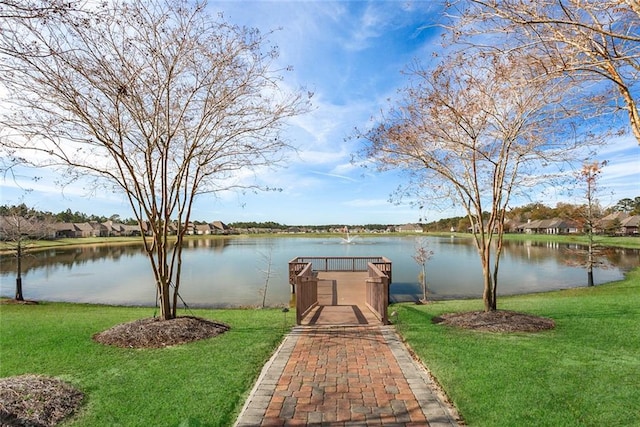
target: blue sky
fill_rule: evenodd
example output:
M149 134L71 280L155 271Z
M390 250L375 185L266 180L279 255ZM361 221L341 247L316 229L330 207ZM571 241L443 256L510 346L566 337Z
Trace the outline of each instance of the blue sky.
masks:
M291 120L286 136L299 150L297 155L292 155L287 168L261 172L259 178L269 187L280 187L284 191L253 194L226 193L198 198L191 219L213 221L274 221L291 225L318 224L398 224L418 221L422 217L426 222L449 216L462 215L463 211L454 207L444 212L426 204L422 212L408 204L398 205L389 202L389 196L403 180L399 174L390 173L380 174L351 164L352 154L359 149L358 141L348 139L355 127L363 128L388 105L387 100L408 82L401 72L415 57L426 62L441 49L438 25L443 15L439 1L242 1L212 2L209 6L211 13L223 12L227 21L258 28L263 32L280 28L269 39L280 48L279 66L293 66L293 71L285 74L284 84L292 88L303 86L314 92L312 112ZM55 186L56 176L47 175L37 182L29 181L29 171L20 171L17 181L9 177L0 182L3 205L24 202L39 209L57 212L67 209L108 216L118 214L124 218L132 216L123 196L112 194L91 194L84 187L68 187L63 190ZM600 181L602 205L611 205L621 198L640 196L640 148L632 136L618 137L598 154L599 160L609 160ZM555 192L547 188L544 193L532 194L520 204L539 201L551 206L560 201L576 202L561 191ZM19 186L34 190L25 194Z

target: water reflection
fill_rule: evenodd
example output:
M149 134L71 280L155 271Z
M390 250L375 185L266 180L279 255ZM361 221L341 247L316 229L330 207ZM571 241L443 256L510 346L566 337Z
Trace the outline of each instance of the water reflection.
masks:
M181 296L193 307L254 306L262 302L261 291L265 285L264 270L270 261L274 273L268 284L267 303L272 306L287 305L291 299L287 267L288 261L297 256L385 256L393 261L394 282L391 286L391 298L396 301L415 300L422 293L418 283L419 266L412 259L417 244L414 237L361 237L347 246L338 238L258 238L246 237L189 239L185 243ZM72 248L53 248L33 253L23 259L23 277L25 297L33 299L113 304L154 305L155 288L149 264L141 244L107 246L101 245ZM500 271L499 295L541 291L586 285L586 270L568 264L576 255L577 246L553 242L506 242ZM482 289L481 266L471 239L428 237L426 243L435 254L427 264L427 276L431 297L439 299L480 296ZM613 248L605 251L602 256L613 268L595 270L596 284L621 279L624 272L640 265L640 250ZM11 297L15 280L16 258L10 255L0 256L0 294Z

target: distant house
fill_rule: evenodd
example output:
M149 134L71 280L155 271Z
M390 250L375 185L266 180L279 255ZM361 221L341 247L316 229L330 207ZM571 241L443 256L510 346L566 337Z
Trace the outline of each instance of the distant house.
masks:
M600 219L596 225L595 230L598 233L620 234L621 232L622 223L629 219L629 214L625 212L614 212Z
M138 225L126 225L122 224L121 227L122 232L124 236L140 236L141 234L140 229Z
M400 225L396 227L396 231L399 232L408 232L421 233L424 231L421 225L419 224L403 224L405 225Z
M51 222L27 218L20 216L8 215L10 216L0 216L0 241L15 240L22 238L32 238L39 239L56 238L56 233L55 227Z
M229 234L230 230L230 227L221 221L214 221L208 225L210 226L210 227L213 234Z
M528 222L518 227L523 232L527 234L574 234L579 232L579 227L575 222L558 218L554 218L552 219L535 220L533 221L529 220Z
M210 224L195 224L194 227L194 234L199 235L208 235L212 234L212 229Z
M100 232L95 230L95 229L90 223L87 222L83 223L74 223L73 225L76 231L75 236L76 237L84 238L89 237L95 237L100 235Z
M520 222L513 220L509 219L505 219L503 227L504 231L508 233L513 232L518 232L519 227L522 225Z
M140 229L138 225L127 225L119 223L115 223L110 220L102 224L101 225L101 236L105 237L122 236L140 236L141 234Z
M620 230L621 234L626 235L638 235L640 226L640 215L636 215L634 216L630 216L622 220L620 224L621 225Z
M101 224L101 236L103 237L118 236L120 235L120 231L119 227L110 220L107 221Z
M73 238L77 237L76 234L76 229L73 223L61 222L53 224L53 227L55 231L55 238Z

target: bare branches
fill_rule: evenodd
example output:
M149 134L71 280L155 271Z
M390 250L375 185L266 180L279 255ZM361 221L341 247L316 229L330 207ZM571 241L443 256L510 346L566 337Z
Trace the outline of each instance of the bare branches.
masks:
M177 0L158 0L149 2L102 4L64 15L58 20L5 18L1 21L13 30L0 36L0 52L12 52L4 57L5 83L13 112L3 117L5 149L20 153L34 165L65 168L73 176L94 176L98 182L115 184L125 193L140 223L147 223L155 236L147 246L162 294L170 285L179 288L180 248L168 257L166 239L170 223L177 219L180 239L185 232L193 200L199 195L239 187L254 186L237 175L263 167L277 166L290 146L280 135L286 119L306 111L308 100L301 92L288 93L280 89L281 76L273 69L278 50L264 50L268 35L207 16L203 4Z
M568 76L592 83L605 82L618 93L622 106L610 102L611 90L607 94L609 99L594 97L590 103L603 114L622 109L627 111L630 128L640 144L640 115L638 111L636 86L640 73L640 7L637 0L540 0L535 2L516 0L469 0L455 3L461 15L456 34L462 40L469 44L504 52L517 52L544 67L549 76ZM480 41L479 36L485 37L484 43Z
M47 18L58 14L62 14L71 10L77 6L77 2L65 0L0 0L0 18L25 19Z
M578 141L565 130L581 126L578 112L569 105L563 105L563 99L574 88L572 80L562 81L541 77L537 68L516 55L495 55L485 53L474 56L462 54L447 56L435 69L427 70L415 65L411 71L415 82L406 89L404 99L372 129L359 135L367 141L362 156L374 161L382 170L399 169L410 173L413 180L406 185L424 205L443 193L450 194L455 204L464 207L471 224L484 272L484 297L486 310L496 310L497 273L501 249L504 215L512 195L538 184L528 178L536 172L541 175L544 163L564 161Z

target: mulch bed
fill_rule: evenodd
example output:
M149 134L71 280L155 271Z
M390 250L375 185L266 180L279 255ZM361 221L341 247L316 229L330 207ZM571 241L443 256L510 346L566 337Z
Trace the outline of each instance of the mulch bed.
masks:
M466 329L494 332L538 332L555 328L555 323L552 319L506 310L498 310L489 312L479 311L445 314L433 318L431 322L435 323L454 326Z
M30 300L26 300L6 299L0 299L0 304L13 305L37 305L39 301Z
M141 319L128 323L121 324L93 336L94 341L104 344L125 348L161 348L214 337L227 331L231 328L226 324L192 316L183 316L168 320L163 320L156 318Z
M33 375L23 375L11 377L0 378L0 425L7 426L49 427L56 425L68 416L74 413L81 403L84 397L83 393L77 390L67 383L57 379Z
M43 427L53 427L76 411L84 397L83 393L64 382L56 379L33 375L0 378L0 426ZM187 343L198 340L214 337L227 331L231 328L226 324L196 317L185 316L165 321L155 318L143 319L119 325L93 336L94 340L104 344L127 348L159 348Z

